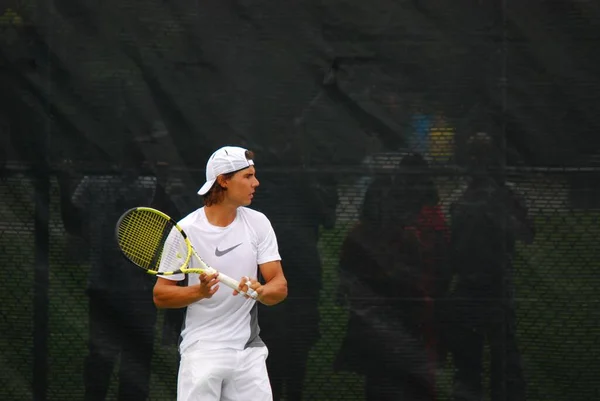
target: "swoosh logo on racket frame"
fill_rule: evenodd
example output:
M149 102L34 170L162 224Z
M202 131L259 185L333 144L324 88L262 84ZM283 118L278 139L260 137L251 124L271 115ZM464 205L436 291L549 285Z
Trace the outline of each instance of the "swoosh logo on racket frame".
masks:
M216 247L215 252L215 256L220 257L230 252L241 245L243 244L241 243L238 244L233 246L222 251L218 249L218 246Z

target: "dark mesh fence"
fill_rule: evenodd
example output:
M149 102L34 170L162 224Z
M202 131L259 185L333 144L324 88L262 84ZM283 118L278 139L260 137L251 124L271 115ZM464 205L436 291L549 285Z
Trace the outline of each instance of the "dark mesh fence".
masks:
M506 2L454 1L446 6L433 1L318 2L128 1L81 2L0 0L0 263L5 274L0 295L0 400L176 400L179 357L177 345L183 310L156 310L152 302L153 278L125 262L113 241L117 218L130 207L148 204L179 219L202 205L195 192L204 181L205 160L217 148L230 143L255 150L259 187L252 207L265 213L275 228L289 287L289 298L281 305L260 308L261 336L269 347L268 367L276 400L594 400L600 396L599 264L599 172L600 8L594 1Z

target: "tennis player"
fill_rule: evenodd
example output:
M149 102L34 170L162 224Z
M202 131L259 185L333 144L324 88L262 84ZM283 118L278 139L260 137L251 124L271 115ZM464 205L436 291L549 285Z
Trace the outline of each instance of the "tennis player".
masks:
M241 295L239 291L247 292L250 287L258 294L258 301L266 305L276 305L287 297L287 283L282 269L276 236L269 220L264 214L248 208L259 183L256 177L252 152L242 148L228 146L219 149L208 159L206 170L206 182L198 192L204 198L204 206L191 213L179 223L189 237L196 251L210 266L231 277L240 278L240 287L236 291L220 285L218 275L189 275L187 287L178 286L177 281L185 279L182 274L158 278L154 290L154 302L158 308L187 308L179 347L181 358L178 379L178 401L235 401L242 400L271 401L273 397L266 366L267 348L260 337L257 316L257 301ZM263 277L264 285L257 281L258 272Z

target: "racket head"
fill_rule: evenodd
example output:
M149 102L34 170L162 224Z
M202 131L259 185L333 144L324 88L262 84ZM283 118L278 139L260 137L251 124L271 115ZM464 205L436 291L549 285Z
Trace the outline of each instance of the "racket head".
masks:
M180 269L188 264L192 254L189 243L184 232L173 219L161 211L147 207L136 207L125 212L118 220L115 230L116 241L123 255L131 262L151 274L159 274L160 265L167 267L168 274L175 274L181 272ZM168 246L164 246L168 241Z

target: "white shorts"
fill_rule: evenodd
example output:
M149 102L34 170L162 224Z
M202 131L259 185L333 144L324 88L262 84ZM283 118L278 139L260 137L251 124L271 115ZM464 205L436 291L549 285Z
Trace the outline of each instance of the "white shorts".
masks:
M251 347L244 350L225 349L221 350L200 350L188 349L182 354L181 359L178 378L177 401L238 401L242 400L273 401L271 387L265 362L268 355L268 348L264 347Z

